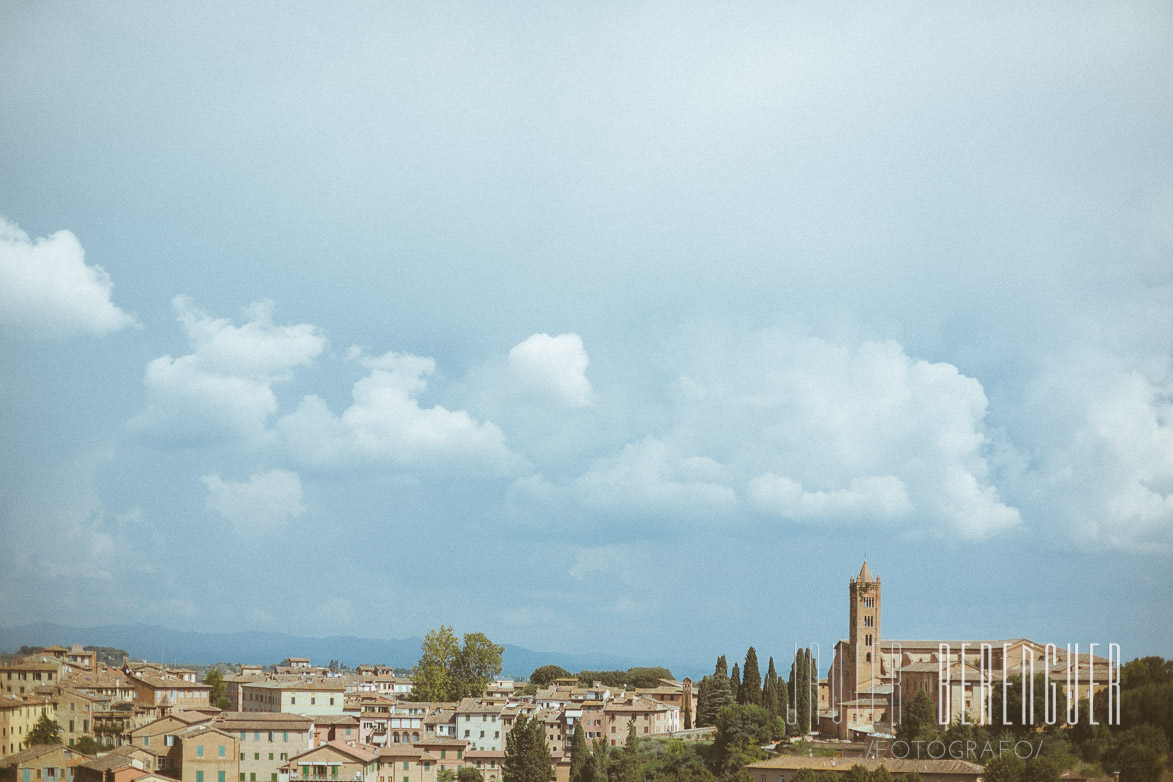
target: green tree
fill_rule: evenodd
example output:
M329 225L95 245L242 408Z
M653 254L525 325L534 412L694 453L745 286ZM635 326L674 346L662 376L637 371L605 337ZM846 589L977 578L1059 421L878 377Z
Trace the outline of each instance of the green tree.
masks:
M893 782L893 777L892 775L885 766L881 765L879 768L875 769L870 773L869 778L870 782Z
M740 680L741 680L738 663L734 663L734 667L729 679L731 696L733 702L739 702L738 700L740 688Z
M458 653L453 668L453 678L456 684L456 700L466 697L483 697L486 688L495 676L499 675L502 669L502 658L504 647L494 644L484 633L464 634L463 646Z
M870 782L870 773L866 767L861 764L855 764L842 776L843 782Z
M571 758L569 778L569 782L585 782L586 769L591 763L589 750L581 720L576 720L570 751Z
M802 768L797 771L791 779L791 782L819 782L819 775L812 768Z
M462 765L457 772L456 777L456 782L483 782L483 776L482 772L473 766L469 765Z
M422 642L420 658L411 675L415 683L413 698L418 701L454 701L466 697L480 697L493 676L500 673L503 648L493 643L482 633L465 634L462 648L451 626L442 626L438 629L429 631Z
M733 702L728 676L725 667L725 657L721 655L718 659L713 674L702 680L698 704L697 727L714 726L721 710Z
M545 741L545 729L543 721L522 716L518 718L513 727L507 735L505 756L502 767L502 782L550 782L554 777L549 751Z
M762 689L757 654L755 649L752 645L747 652L744 666L741 672L741 680L737 700L738 704L762 705Z
M226 697L226 684L224 683L222 674L218 669L212 668L205 676L204 683L210 686L209 699L209 703L215 707L224 710L230 709L232 705L230 700Z
M618 782L642 782L642 761L640 755L640 743L635 724L632 719L628 725L628 730L625 743L620 753Z
M564 678L569 678L572 676L571 672L560 666L549 664L536 668L529 678L530 682L541 687L545 687L552 683L555 679Z
M419 701L456 701L457 686L453 675L460 652L459 643L452 627L443 625L439 628L429 631L425 636L421 645L421 656L412 673L414 685L412 696Z
M109 748L99 742L93 736L84 735L74 743L73 748L79 752L88 755L95 755L107 751Z
M438 782L455 782L456 777L456 773L454 770L446 768L442 768L437 771L437 778Z
M1120 782L1157 782L1162 778L1164 765L1161 756L1153 747L1141 744L1129 744L1121 748L1117 756L1117 762Z
M684 692L683 701L683 728L687 730L692 728L692 693L690 689Z
M792 725L788 725L788 732L793 732L799 735L805 735L814 728L814 719L817 706L817 676L813 670L814 666L813 658L809 649L799 649L792 664L789 685L793 695L793 707L796 713L796 722Z
M34 726L29 732L24 741L26 747L37 745L54 745L62 743L60 726L56 721L50 720L46 714L42 714Z
M768 669L763 683L761 704L771 716L771 721L780 715L779 704L778 689L779 683L776 671L773 657L769 657Z
M764 758L761 745L771 740L772 728L768 714L761 706L743 705L732 705L722 710L716 722L716 732L712 748L714 770L726 775L744 767L748 763Z
M920 690L910 702L903 707L899 723L896 730L896 738L900 741L910 742L914 740L926 738L930 732L935 731L936 715L936 710L931 698L926 691Z
M988 762L985 767L984 782L1022 782L1025 768L1025 762L1011 752L1002 754Z

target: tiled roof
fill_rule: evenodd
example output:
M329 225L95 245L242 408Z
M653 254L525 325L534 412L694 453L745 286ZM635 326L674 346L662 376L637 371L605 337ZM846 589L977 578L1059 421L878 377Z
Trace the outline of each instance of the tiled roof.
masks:
M0 759L0 767L18 765L33 760L47 754L60 750L65 750L67 758L73 755L88 759L90 756L67 747L59 745L36 745Z
M746 765L746 770L798 770L807 768L819 771L848 771L853 765L862 765L870 771L882 766L892 773L948 774L971 775L979 776L985 771L981 765L959 760L947 759L886 759L864 758L839 758L792 756L780 756Z

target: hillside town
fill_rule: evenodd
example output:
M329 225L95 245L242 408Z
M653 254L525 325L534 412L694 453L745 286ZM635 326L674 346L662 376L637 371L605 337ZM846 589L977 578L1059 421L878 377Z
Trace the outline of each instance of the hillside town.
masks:
M37 647L0 664L0 782L580 782L815 782L885 782L895 775L907 782L1078 782L1153 746L1164 747L1143 771L1128 770L1115 782L1154 782L1153 769L1162 769L1168 747L1138 728L1121 732L1121 701L1128 716L1168 726L1149 704L1168 709L1173 665L1152 657L1126 666L1132 690L1121 690L1120 661L1017 638L997 641L880 641L881 582L866 563L848 583L849 628L826 672L809 650L799 650L780 676L772 656L763 676L754 647L730 672L724 655L704 679L674 678L665 668L570 672L553 664L539 667L525 681L500 676L502 649L479 633L467 634L462 646L449 627L429 632L419 662L410 672L381 664L344 665L291 656L278 663L204 666L205 670L117 658L80 645ZM1009 710L992 706L990 685L998 669L1018 683L1037 676L1062 698L1087 701L1084 722L1034 721L998 722ZM998 768L1008 749L985 750L978 736L1009 743L1037 756L1014 774ZM651 774L639 752L678 758L671 773ZM542 771L532 779L516 770L525 763L528 741ZM1044 737L1073 747L1066 755L1043 757Z

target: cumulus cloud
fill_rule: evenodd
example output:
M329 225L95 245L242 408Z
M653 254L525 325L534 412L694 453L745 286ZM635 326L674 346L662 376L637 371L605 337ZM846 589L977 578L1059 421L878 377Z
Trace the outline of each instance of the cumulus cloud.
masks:
M43 337L60 337L83 333L110 333L135 324L134 319L111 302L113 285L107 273L99 266L86 264L84 250L74 233L64 230L34 240L14 223L0 217L0 325L20 333Z
M682 456L660 439L648 435L643 440L624 446L618 453L599 459L583 474L574 480L573 487L582 502L591 507L611 513L672 514L693 516L727 512L737 504L737 496L733 489L724 482L728 480L726 470L712 459L702 456Z
M426 466L504 474L523 462L507 448L502 430L490 421L479 421L463 410L450 410L442 406L422 407L417 397L427 389L427 378L435 372L434 359L392 352L372 357L353 347L347 354L370 372L353 386L351 406L336 416L322 398L314 394L303 398L296 411L278 421L276 429L296 460L316 466L334 466L363 461L376 461L403 467Z
M508 370L517 390L522 393L553 399L568 408L582 408L590 405L593 400L593 389L585 373L589 359L579 335L570 333L553 336L538 332L510 349L508 356Z
M1085 356L1067 368L1046 373L1033 387L1027 406L1028 416L1037 427L1032 433L1036 468L1026 475L1024 489L1034 499L1036 515L1069 518L1078 541L1085 546L1173 552L1173 380L1168 367L1155 367L1148 372L1096 356Z
M246 322L238 326L224 318L214 318L197 309L188 297L178 296L172 301L177 317L189 341L191 353L175 358L167 354L148 363L144 379L148 396L146 409L130 423L132 430L161 441L191 444L223 441L236 438L255 440L264 436L269 418L278 410L273 385L290 379L294 368L311 363L325 348L326 338L311 324L278 325L273 322L273 303L266 301L253 303L245 312Z
M797 481L770 472L751 479L748 486L750 497L762 507L780 516L801 521L831 519L864 522L897 518L907 515L913 508L903 481L894 476L873 476L852 478L847 488L841 489L808 491Z
M989 458L990 442L985 423L987 400L981 383L949 364L910 358L897 342L837 343L814 338L797 339L769 330L722 346L723 352L697 363L677 382L674 439L711 453L734 475L742 476L750 500L763 511L789 520L845 523L884 520L946 536L979 539L1020 524L1019 510L1006 504L991 476Z
M207 507L229 521L238 533L247 535L275 531L290 520L305 513L302 485L298 474L275 468L267 472L254 474L246 481L226 481L218 474L205 475L200 478L208 490Z

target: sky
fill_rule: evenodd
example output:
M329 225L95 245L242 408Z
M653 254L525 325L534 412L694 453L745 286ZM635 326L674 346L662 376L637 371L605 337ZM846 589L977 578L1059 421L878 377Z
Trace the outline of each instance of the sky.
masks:
M406 638L443 624L538 650L614 653L700 671L719 654L791 656L794 643L830 646L847 631L847 584L865 558L884 584L883 638L1026 638L1055 643L1121 643L1124 658L1173 652L1173 134L1173 7L1166 3L416 3L14 2L0 5L0 623L151 624L187 629Z

